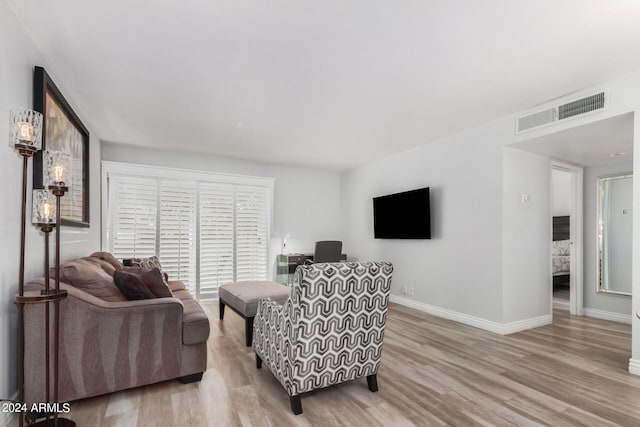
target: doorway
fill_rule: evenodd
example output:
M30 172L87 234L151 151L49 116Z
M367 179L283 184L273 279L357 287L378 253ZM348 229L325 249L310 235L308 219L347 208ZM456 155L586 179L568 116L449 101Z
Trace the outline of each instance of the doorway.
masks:
M567 310L573 315L583 315L583 168L568 163L552 160L552 190L552 210L551 214L555 222L559 224L556 235L552 239L552 291L551 312L556 307ZM553 301L557 298L558 302ZM556 253L556 259L553 258Z
M562 310L574 315L582 315L583 308L582 299L582 201L582 180L583 168L557 161L552 161L551 176L551 189L552 201L551 205L552 227L552 247L551 256L552 276L551 280L552 286L552 310Z
M597 291L597 219L597 177L632 170L634 124L635 120L633 111L550 133L518 142L514 147L550 158L551 169L560 169L571 173L570 254L570 314L575 315L587 315L604 319L628 322L632 311L631 302L629 298L606 294ZM552 267L548 262L548 281L543 286L549 297L549 307L552 307ZM552 238L551 224L549 226L547 246L543 248L551 253ZM554 212L548 212L549 223Z

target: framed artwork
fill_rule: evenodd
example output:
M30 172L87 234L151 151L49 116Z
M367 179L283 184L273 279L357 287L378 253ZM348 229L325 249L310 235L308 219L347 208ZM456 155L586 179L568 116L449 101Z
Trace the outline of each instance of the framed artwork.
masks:
M47 150L63 151L72 155L72 175L69 190L61 199L61 224L82 227L90 226L89 201L89 132L69 105L44 68L36 66L34 76L34 110L43 113L42 150L34 155L34 168L33 176L34 188L43 188L42 151Z

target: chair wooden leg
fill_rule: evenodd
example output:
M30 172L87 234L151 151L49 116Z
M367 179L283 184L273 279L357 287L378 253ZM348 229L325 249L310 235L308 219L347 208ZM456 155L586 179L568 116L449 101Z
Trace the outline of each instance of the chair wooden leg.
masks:
M253 327L254 321L254 317L247 317L245 320L245 336L246 346L249 347L252 345Z
M290 401L291 409L294 414L294 415L298 415L302 413L303 411L302 409L300 395L295 395L297 396L290 396Z
M225 305L223 301L219 297L219 319L222 320L223 320L224 316Z
M376 374L371 375L367 376L367 381L369 390L372 392L377 392L378 390L377 379Z
M255 354L256 360L256 367L257 369L261 369L262 365L262 359L257 355L259 354Z

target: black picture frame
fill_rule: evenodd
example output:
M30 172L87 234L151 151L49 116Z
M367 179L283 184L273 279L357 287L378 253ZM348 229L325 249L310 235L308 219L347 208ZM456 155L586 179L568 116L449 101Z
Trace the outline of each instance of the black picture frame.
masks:
M43 114L42 150L35 154L33 158L33 189L43 189L43 150L52 149L68 152L72 155L72 165L73 171L72 182L68 192L61 200L61 225L84 227L90 227L89 192L89 132L73 110L51 78L43 67L36 66L34 72L34 110Z

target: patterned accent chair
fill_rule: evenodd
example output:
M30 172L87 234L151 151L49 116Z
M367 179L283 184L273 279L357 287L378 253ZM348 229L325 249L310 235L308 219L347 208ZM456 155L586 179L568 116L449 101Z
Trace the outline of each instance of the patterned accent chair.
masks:
M300 266L296 270L289 299L282 305L265 298L260 300L254 323L253 340L257 369L261 368L263 360L289 394L292 412L297 415L303 412L299 395L306 392L366 376L369 390L373 392L378 391L376 374L379 369L393 268L390 263L382 262L347 263L323 263Z

